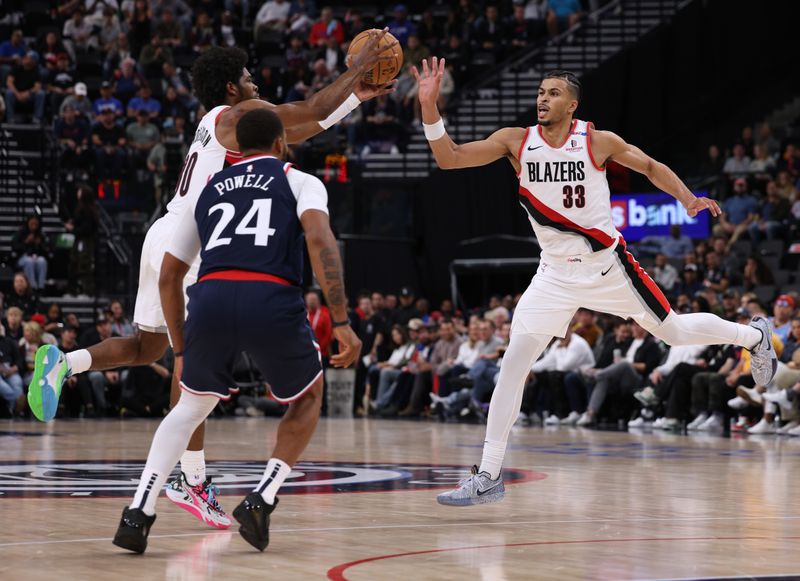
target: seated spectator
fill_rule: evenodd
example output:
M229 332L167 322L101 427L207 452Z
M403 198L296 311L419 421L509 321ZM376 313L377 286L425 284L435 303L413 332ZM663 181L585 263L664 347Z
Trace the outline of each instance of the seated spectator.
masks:
M750 170L751 159L745 155L745 147L741 144L736 144L733 148L733 154L725 161L722 172L727 175L729 179L747 178Z
M668 262L667 255L660 253L655 256L655 263L652 272L653 279L667 295L671 295L678 281L679 276L676 268Z
M92 107L92 111L95 117L98 117L105 109L110 108L114 113L115 118L119 119L126 115L121 101L113 96L114 88L113 84L108 81L103 81L100 88L100 98L95 100Z
M524 17L526 21L530 23L534 37L538 38L544 35L547 31L547 21L550 10L549 9L547 0L514 0L514 4L524 4Z
M172 380L172 372L168 365L165 357L148 365L133 367L129 369L121 386L120 417L164 417L170 410L170 388Z
M529 416L536 410L549 414L544 420L545 425L575 424L582 415L573 409L566 415L565 410L568 406L566 400L565 377L567 373L594 368L595 358L591 348L585 339L568 328L564 338L556 338L540 359L533 364L531 377L525 387L521 410Z
M152 97L152 90L149 84L144 84L139 88L137 97L130 100L127 107L127 117L131 120L136 120L139 115L142 111L146 111L150 120L154 120L160 115L161 105L159 101Z
M164 63L162 68L163 76L162 86L165 94L171 89L174 89L180 101L187 110L194 110L199 104L199 100L192 94L191 87L191 83L188 74L171 63ZM187 116L185 113L181 116Z
M194 24L189 35L188 44L196 54L200 54L209 48L216 45L216 38L213 24L207 12L203 11L197 14Z
M146 162L149 152L160 140L160 134L158 128L154 124L150 122L150 115L147 109L140 109L136 117L136 121L128 125L125 131L126 135L126 141L131 151L131 159L135 169L140 170L146 168Z
M89 122L83 116L78 116L74 107L69 105L62 110L61 117L56 120L53 133L59 144L61 157L61 168L68 171L88 168L90 152L89 146L90 130Z
M687 398L684 382L678 382L670 395L666 410L666 417L680 419L691 415L695 418L686 426L689 431L720 432L724 429L724 422L726 411L726 399L724 395L725 378L733 369L736 364L738 347L731 345L717 345L708 347L694 363L694 370L689 379L689 394Z
M750 223L747 230L753 245L757 246L762 239L764 233L767 240L781 239L786 229L786 225L791 217L791 204L789 200L780 196L776 182L768 181L766 188L767 196L756 219Z
M293 0L291 4L289 19L289 26L292 34L298 34L304 37L308 35L316 17L316 11L315 0ZM363 26L358 29L359 32L367 27Z
M675 288L675 295L682 295L693 296L704 288L699 279L699 270L697 264L685 264L682 274L682 278Z
M102 18L97 35L97 49L102 54L107 54L116 48L119 37L122 31L115 9L111 6L103 7ZM97 2L98 5L103 2Z
M467 338L459 346L457 356L450 366L444 373L440 375L440 383L438 395L442 397L446 397L460 390L464 384L463 379L467 377L466 375L476 362L480 354L480 350L483 344L480 338L481 334L479 323L476 319L475 321L470 322L467 332Z
M796 180L800 174L800 159L798 159L798 153L796 145L790 142L786 146L784 151L780 157L777 164L777 172L787 172L792 180Z
M24 410L24 401L23 380L21 374L24 369L25 365L19 345L19 339L7 336L0 326L0 396L9 415L13 416L19 407Z
M129 319L125 316L125 311L122 304L119 300L114 300L109 305L110 318L112 337L130 337L136 334L133 326Z
M366 155L372 152L389 153L399 153L399 149L403 136L403 130L399 120L399 110L397 104L385 94L363 104L366 123L365 132L367 144L361 154Z
M756 198L748 192L747 182L745 178L738 178L734 181L733 196L726 200L723 205L723 212L719 218L719 222L714 228L715 234L728 236L728 244L729 248L737 241L739 237L747 231L749 226L756 218L759 208Z
M405 408L409 403L416 380L421 376L428 376L430 371L428 366L433 353L433 345L435 334L439 332L434 326L428 326L419 319L413 319L409 323L409 339L414 345L414 351L408 362L401 370L402 372L389 389L390 395L384 398L388 403L375 409L379 417L396 417L401 409Z
M94 263L95 259L96 237L100 226L99 211L95 191L85 183L79 185L76 192L77 202L72 219L66 223L66 229L74 235L75 239L70 251L69 274L69 286L70 292L80 295L84 294L93 296L95 291L95 274Z
M742 278L742 285L745 290L749 291L758 286L769 285L774 284L774 277L769 267L765 264L761 258L755 255L752 255L747 258L743 271Z
M441 321L439 328L439 338L434 345L430 356L427 360L417 363L417 371L408 405L398 414L402 417L418 417L429 402L429 397L436 377L440 377L449 371L455 363L462 340L457 334L453 322L446 319Z
M446 46L443 49L442 57L446 59L446 68L450 69L452 65L452 74L455 81L460 82L464 80L468 75L469 57L468 47L463 43L460 36L453 34L447 38Z
M334 78L347 69L346 60L346 55L342 50L338 42L333 36L329 36L325 42L325 46L317 51L315 58L324 62L327 68L334 76Z
M504 22L500 19L498 7L492 4L486 4L484 16L475 22L472 40L476 49L492 53L498 58L502 57L505 47L507 34Z
M301 37L295 34L290 37L289 42L289 46L286 50L285 55L287 68L296 69L304 70L308 68L309 64L309 59L308 52L305 48Z
M226 47L232 47L238 44L236 31L237 29L237 23L231 11L225 11L220 17L218 29L218 36L220 41L220 45Z
M163 47L173 50L179 48L183 43L184 34L183 29L180 24L176 21L175 13L170 9L164 9L160 19L155 29L155 33L153 39L158 38ZM172 60L164 54L163 61ZM144 61L144 48L143 53L140 57ZM143 62L143 66L147 65ZM162 50L162 53L166 52Z
M427 60L430 56L430 50L428 47L421 43L419 36L416 34L411 34L408 38L407 44L403 52L403 61L404 65L411 65L420 68L423 60Z
M27 44L24 39L23 31L20 29L14 29L11 33L10 38L0 43L0 79L4 78L10 71L14 67L20 65L24 57L28 52Z
M788 171L779 171L776 177L776 184L781 197L791 200L800 201L797 190Z
M40 324L36 322L30 321L23 324L23 337L18 344L21 351L21 356L24 361L24 366L21 374L25 385L28 385L31 381L35 365L35 356L37 349L44 344L43 337L43 330Z
M340 21L334 19L332 8L328 7L324 7L321 11L319 20L311 27L308 42L312 48L319 48L325 46L326 40L329 36L333 36L339 44L344 43L345 39L344 28Z
M269 0L262 4L255 17L254 22L254 37L258 43L261 39L264 31L273 31L282 32L287 29L290 14L291 4L285 0Z
M547 28L550 35L554 36L576 25L585 15L583 9L579 0L547 0L549 11L547 17Z
M2 321L2 325L3 329L1 334L11 339L17 344L23 336L23 330L22 326L24 314L22 309L19 307L9 305L6 310L5 317Z
M532 22L526 18L525 14L526 10L523 0L515 0L512 7L512 15L506 20L506 28L510 47L514 50L520 50L529 47L541 34L534 34L534 26Z
M92 118L92 103L88 96L88 91L85 83L80 82L75 84L73 93L65 98L61 105L59 113L63 113L64 106L72 106L78 114L89 120Z
M643 250L647 250L654 253L661 253L670 258L682 258L695 250L691 238L682 234L679 225L675 224L670 226L670 234L668 237L662 236L647 236L643 238L640 244Z
M56 338L60 337L61 331L64 326L63 314L60 305L57 303L52 303L47 307L46 317L43 325L43 331L50 334Z
M586 411L577 422L577 426L589 426L595 424L608 394L618 394L624 397L631 395L640 388L644 381L661 361L662 353L657 343L649 333L637 323L631 323L633 341L629 348L619 361L600 371L595 374L596 383L590 396Z
M121 372L117 370L97 371L93 370L87 373L88 385L90 392L87 396L87 409L101 417L105 416L110 406L109 397L111 395L114 400L128 372ZM79 344L81 348L85 349L112 337L112 325L106 316L101 316L96 319L94 328L89 329L80 337Z
M121 66L122 62L128 59L132 59L133 54L128 35L121 32L118 36L113 48L106 53L103 67L105 75L110 78L117 69Z
M37 54L29 51L21 60L20 64L14 66L6 78L6 118L11 122L19 122L18 110L23 107L31 110L34 123L39 123L43 120L46 94L42 88L42 83L37 61Z
M706 264L706 268L703 283L704 287L711 290L715 293L722 293L730 286L730 275L721 263L720 257L715 252L710 252L705 256Z
M74 60L75 56L79 53L84 53L88 52L90 47L96 44L95 38L93 34L93 25L85 18L83 7L79 7L72 13L72 17L65 22L62 33L64 43Z
M67 97L73 94L75 85L74 71L71 68L69 57L65 52L52 57L56 64L52 67L48 60L48 73L50 80L48 89L50 108L53 111L60 111L61 105Z
M31 215L18 230L11 242L12 251L17 260L17 265L24 273L33 289L40 290L44 288L47 278L48 260L51 254L51 246L48 238L41 228L41 219L36 215Z
M166 45L158 34L154 34L149 44L144 46L139 56L139 68L143 75L148 78L156 78L162 74L164 63L174 63L174 59L173 52L170 46Z
M422 44L431 47L439 48L443 40L443 28L434 15L432 10L427 9L423 11L421 19L418 24L417 34Z
M392 390L394 383L402 373L402 369L411 359L415 351L415 344L411 340L405 327L394 325L390 334L393 350L388 360L372 364L368 372L368 389L370 396L369 406L371 410L376 411L389 405L393 391Z
M110 180L121 180L123 173L123 169L127 160L125 131L115 121L114 114L111 109L106 109L102 114L98 122L94 124L92 131L92 142L94 149L97 179L101 181Z
M284 89L278 77L274 72L273 68L267 64L263 64L258 71L254 81L258 88L259 97L273 103L279 102L280 95Z
M155 20L162 19L165 12L170 11L178 22L184 29L188 29L191 25L192 13L192 7L183 0L151 0L152 14Z
M581 337L587 342L590 348L594 348L599 342L603 335L603 331L596 321L596 316L594 312L585 308L579 308L575 316L574 323L572 327L572 332Z
M152 33L152 14L148 0L135 0L133 9L128 18L126 25L129 37L131 53L130 58L139 55L142 49L150 40Z
M759 185L766 184L772 177L775 171L775 161L769 154L765 146L757 143L754 147L754 157L750 164L750 171L753 177Z
M130 58L122 61L119 68L114 74L116 85L115 95L123 104L132 99L140 89L146 82L144 78L136 71L136 64L134 60Z
M768 319L775 334L779 336L783 343L786 344L790 337L792 331L795 314L796 304L794 297L787 294L782 294L776 298L773 307L773 316Z
M412 35L416 35L417 31L416 25L408 19L408 11L405 5L399 4L394 7L393 11L394 19L388 23L389 32L398 40L401 46L405 48L408 43L408 38Z

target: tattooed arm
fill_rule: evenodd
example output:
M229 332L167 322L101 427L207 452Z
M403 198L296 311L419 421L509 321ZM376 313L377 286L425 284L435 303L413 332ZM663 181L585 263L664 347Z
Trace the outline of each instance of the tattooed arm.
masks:
M324 211L310 209L303 212L300 219L305 233L312 268L325 297L333 322L347 322L347 325L333 327L333 333L339 344L339 353L330 358L335 367L348 367L359 358L361 342L350 326L347 311L347 301L343 278L342 264L336 240L330 228L328 215Z

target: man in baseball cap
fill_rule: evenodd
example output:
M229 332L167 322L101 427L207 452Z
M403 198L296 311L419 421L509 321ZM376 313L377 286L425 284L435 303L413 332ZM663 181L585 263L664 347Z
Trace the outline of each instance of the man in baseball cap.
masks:
M778 335L785 344L787 342L791 329L791 319L793 318L796 308L796 302L794 297L788 294L782 294L776 298L773 308L773 316L770 320L774 333Z

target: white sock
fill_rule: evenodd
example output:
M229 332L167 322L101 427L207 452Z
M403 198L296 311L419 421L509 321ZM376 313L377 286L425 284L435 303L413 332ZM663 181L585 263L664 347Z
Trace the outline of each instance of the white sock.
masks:
M156 500L170 473L188 444L191 435L200 423L212 412L219 400L214 397L202 396L184 392L178 403L162 421L154 436L143 473L131 506L135 508L142 508L147 515L154 515Z
M271 458L267 464L263 477L254 491L260 493L265 502L271 505L274 504L276 494L280 487L291 472L291 467L280 459L275 458Z
M479 472L488 472L493 480L496 480L500 474L507 445L507 441L492 441L486 440L484 443L482 459Z
M180 459L181 469L185 476L188 483L193 486L203 483L206 479L204 450L195 451L185 450Z
M65 357L71 375L76 375L89 370L92 364L92 357L88 350L84 349L80 349L66 354Z
M504 357L497 383L491 399L487 421L486 435L480 471L487 471L493 480L499 477L510 431L519 413L523 395L525 381L533 364L553 338L549 335L526 333L512 333L509 345Z

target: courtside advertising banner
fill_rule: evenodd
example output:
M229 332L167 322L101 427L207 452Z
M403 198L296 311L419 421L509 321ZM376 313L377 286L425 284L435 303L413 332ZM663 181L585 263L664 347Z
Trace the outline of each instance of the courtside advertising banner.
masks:
M612 195L611 200L612 219L615 226L628 241L637 241L647 236L669 236L671 226L680 225L681 233L694 239L707 239L710 232L710 215L708 211L701 212L693 218L689 217L682 205L675 198L665 193L635 193L631 194ZM697 197L707 197L707 192L694 192Z

